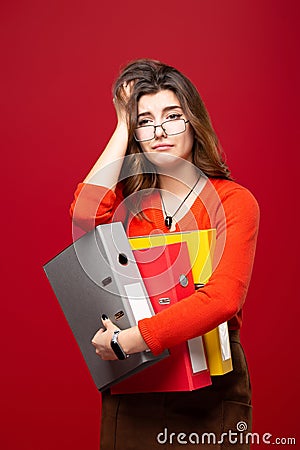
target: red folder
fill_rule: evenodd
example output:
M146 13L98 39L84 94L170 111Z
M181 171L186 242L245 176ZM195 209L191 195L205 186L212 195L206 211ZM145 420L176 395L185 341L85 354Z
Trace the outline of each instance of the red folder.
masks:
M189 391L210 385L211 381L202 337L197 337L174 347L170 349L170 356L139 373L111 387L111 393L116 394L148 392ZM193 293L195 289L186 241L168 245L133 251L138 266L142 276L155 313L159 312Z

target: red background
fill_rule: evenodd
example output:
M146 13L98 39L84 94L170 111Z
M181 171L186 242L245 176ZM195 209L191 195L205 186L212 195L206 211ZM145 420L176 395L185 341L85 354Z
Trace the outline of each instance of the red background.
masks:
M245 310L242 338L248 357L252 377L254 410L254 431L280 437L296 436L298 427L299 377L299 340L297 334L299 315L297 232L299 145L299 1L253 0L199 0L164 2L115 1L103 3L99 1L20 1L0 2L1 79L1 165L2 169L1 322L1 424L0 447L6 450L70 450L97 450L99 435L100 398L87 371L43 272L41 266L71 242L71 226L68 210L76 184L83 179L105 145L114 127L115 117L111 97L111 85L121 65L136 57L152 57L176 66L193 80L206 103L236 181L248 187L258 199L261 209L261 224L255 268Z

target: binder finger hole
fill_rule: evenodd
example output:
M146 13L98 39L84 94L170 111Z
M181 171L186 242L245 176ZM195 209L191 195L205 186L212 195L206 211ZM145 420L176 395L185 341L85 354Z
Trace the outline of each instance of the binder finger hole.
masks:
M124 315L124 311L121 310L119 311L114 315L114 319L117 320L121 319Z
M123 265L127 265L128 263L128 259L126 255L124 253L120 253L118 259L120 264Z

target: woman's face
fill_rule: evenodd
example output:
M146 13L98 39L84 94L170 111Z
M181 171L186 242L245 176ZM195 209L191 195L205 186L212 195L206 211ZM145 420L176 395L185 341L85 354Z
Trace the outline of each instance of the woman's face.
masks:
M141 148L151 162L156 165L160 165L172 161L178 162L180 158L192 162L192 150L194 138L192 128L190 124L186 123L186 129L179 134L173 135L167 135L161 127L156 127L154 138L148 141L140 142ZM138 103L138 112L137 127L148 125L159 125L163 122L170 121L175 121L178 119L187 119L184 113L177 97L173 91L169 90L163 90L153 94L142 95Z

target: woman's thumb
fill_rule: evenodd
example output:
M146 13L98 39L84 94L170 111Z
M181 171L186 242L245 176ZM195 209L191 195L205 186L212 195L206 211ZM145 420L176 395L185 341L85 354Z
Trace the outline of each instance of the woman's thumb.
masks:
M115 327L109 318L106 314L102 314L102 317L101 317L103 325L104 325L106 329L108 329L113 326Z

